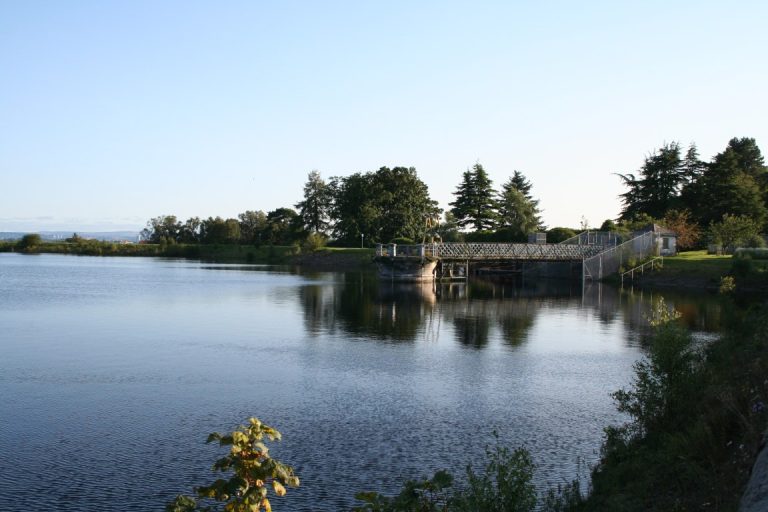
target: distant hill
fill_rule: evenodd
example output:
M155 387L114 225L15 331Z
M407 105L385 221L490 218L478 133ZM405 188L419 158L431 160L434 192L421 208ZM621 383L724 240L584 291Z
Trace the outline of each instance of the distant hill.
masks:
M105 241L122 241L137 242L139 238L139 231L91 232L82 232L78 231L77 234L82 237L88 239L93 239ZM37 233L45 240L62 240L72 237L73 231L41 231ZM0 240L16 240L29 232L0 232Z

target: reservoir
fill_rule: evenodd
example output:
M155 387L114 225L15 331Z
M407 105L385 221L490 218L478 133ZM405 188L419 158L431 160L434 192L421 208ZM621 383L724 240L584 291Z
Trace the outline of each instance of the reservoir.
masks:
M275 510L348 510L357 491L397 492L405 479L428 476L443 468L461 477L468 462L480 468L494 429L505 446L527 446L537 467L537 487L565 483L598 460L604 427L623 421L609 394L632 381L632 364L643 356L650 311L662 295L593 285L582 291L581 283L483 281L401 284L378 280L374 272L312 272L280 267L218 264L168 259L0 254L0 510L120 511L161 510L166 502L218 477L209 468L224 450L204 443L208 433L230 431L254 415L284 434L271 448L273 456L293 466L303 483L272 503ZM662 297L677 309L698 337L709 339L717 334L720 310L714 297L670 295Z

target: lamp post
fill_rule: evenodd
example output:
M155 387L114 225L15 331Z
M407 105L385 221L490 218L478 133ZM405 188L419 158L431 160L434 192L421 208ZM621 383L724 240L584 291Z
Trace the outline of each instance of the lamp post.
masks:
M364 235L365 234L361 233L361 248L364 248Z

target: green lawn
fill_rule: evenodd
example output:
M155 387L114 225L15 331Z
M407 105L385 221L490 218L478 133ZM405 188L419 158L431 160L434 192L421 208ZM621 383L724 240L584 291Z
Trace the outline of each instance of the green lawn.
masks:
M663 268L660 272L661 275L672 277L695 276L716 279L730 272L732 263L732 257L728 255L723 256L707 254L705 250L695 251L682 252L675 256L668 257L664 257L664 263Z

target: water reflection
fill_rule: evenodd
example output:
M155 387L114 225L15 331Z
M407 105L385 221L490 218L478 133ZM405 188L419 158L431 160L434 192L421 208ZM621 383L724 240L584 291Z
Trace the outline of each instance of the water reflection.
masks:
M528 445L539 468L537 483L570 481L576 459L596 463L604 427L622 420L608 394L629 382L651 306L661 294L601 287L580 288L580 283L475 281L416 285L381 282L373 274L310 273L265 267L132 258L98 258L46 255L34 258L0 253L0 418L0 509L27 510L47 508L65 511L154 510L193 483L208 481L212 447L203 444L206 432L228 430L252 414L270 420L286 434L277 456L293 463L304 481L285 503L289 510L349 510L356 490L375 489L393 495L405 480L481 458L495 428L505 445ZM721 315L718 302L707 297L684 297L664 292L665 301L683 312L685 322L704 330L716 330ZM111 448L106 457L100 443L87 443L88 439L107 440Z
M649 317L655 304L664 298L667 304L682 313L681 321L693 330L713 332L720 330L720 304L715 296L685 296L668 292L660 293L620 288L598 284L588 284L583 290L580 283L550 280L535 281L478 279L458 282L398 283L378 280L374 275L363 273L329 274L299 288L299 299L303 311L305 328L310 334L329 333L347 334L355 338L371 338L391 342L438 341L441 335L449 335L461 346L484 349L495 335L508 347L519 347L525 344L542 311L572 310L581 315L593 316L606 327L619 323L635 336L627 338L630 343L639 343L650 331Z

